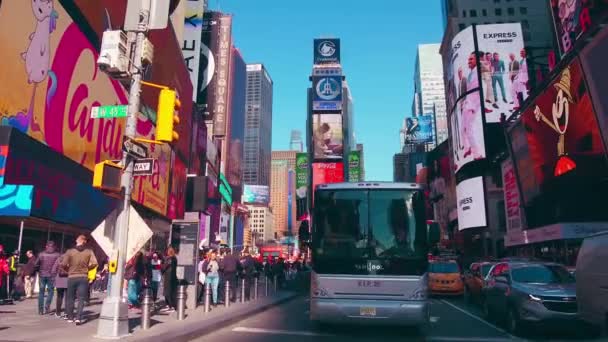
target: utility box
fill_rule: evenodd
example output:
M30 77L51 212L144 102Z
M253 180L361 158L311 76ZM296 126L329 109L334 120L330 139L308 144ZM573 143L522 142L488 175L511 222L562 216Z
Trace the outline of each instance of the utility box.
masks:
M120 30L116 30L112 31L105 31L103 34L100 52L97 64L101 71L106 73L113 78L124 78L129 77L129 60L130 44L126 33Z

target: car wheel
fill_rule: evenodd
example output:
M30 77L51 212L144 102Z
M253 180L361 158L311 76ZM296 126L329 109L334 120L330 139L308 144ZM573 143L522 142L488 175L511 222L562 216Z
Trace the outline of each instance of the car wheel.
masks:
M519 334L521 326L521 323L517 314L516 309L512 308L508 310L507 317L507 327L509 332L515 335Z

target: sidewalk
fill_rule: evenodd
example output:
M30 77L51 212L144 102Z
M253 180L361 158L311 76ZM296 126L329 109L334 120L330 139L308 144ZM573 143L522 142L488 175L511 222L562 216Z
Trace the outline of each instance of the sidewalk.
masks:
M268 297L264 297L262 292L257 300L233 304L228 308L219 305L210 312L206 314L202 305L195 309L186 309L186 320L178 321L176 312L170 314L157 312L152 315L151 322L152 327L148 331L141 330L140 323L141 315L140 311L129 310L129 320L131 336L123 340L132 341L186 341L213 331L217 328L237 321L294 298L298 294L290 291L280 291L276 293L271 292ZM103 299L103 294L93 294L90 306L85 307L85 315L87 322L80 327L50 315L41 316L37 315L37 298L31 299L11 305L0 306L0 341L42 341L47 342L62 341L102 341L94 337L97 331L99 313Z

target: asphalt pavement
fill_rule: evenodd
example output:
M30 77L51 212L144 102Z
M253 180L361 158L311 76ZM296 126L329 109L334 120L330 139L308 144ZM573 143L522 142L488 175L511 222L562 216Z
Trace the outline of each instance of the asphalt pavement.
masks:
M466 341L470 342L485 341L491 342L524 340L509 334L498 324L484 320L478 307L465 304L462 298L433 298L431 302L431 323L423 329L396 327L335 326L321 328L309 321L309 298L302 296L295 299L229 326L221 328L193 341L270 342L289 342L312 341L318 342L331 341L379 341L383 342L400 341ZM554 332L550 335L531 330L529 336L525 340L554 341L565 340L571 341L576 340L600 340L584 335L584 330L566 333L562 332Z

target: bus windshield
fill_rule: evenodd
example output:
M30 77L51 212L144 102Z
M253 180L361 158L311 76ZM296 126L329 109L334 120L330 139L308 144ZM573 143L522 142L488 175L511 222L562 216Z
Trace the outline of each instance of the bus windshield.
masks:
M313 228L312 245L313 269L318 273L339 274L420 275L426 272L428 246L423 197L421 191L400 189L345 189L341 190L318 190L315 196L315 205L313 215Z

